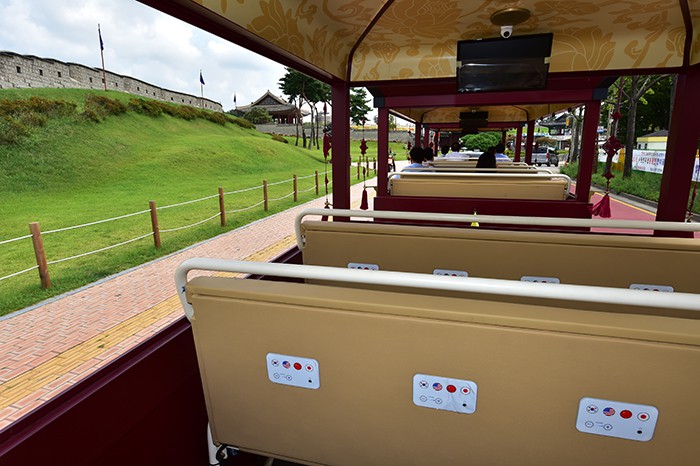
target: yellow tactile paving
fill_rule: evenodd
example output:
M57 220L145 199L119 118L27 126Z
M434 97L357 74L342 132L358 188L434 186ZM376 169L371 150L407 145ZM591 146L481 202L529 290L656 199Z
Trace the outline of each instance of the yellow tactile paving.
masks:
M149 309L70 349L10 380L0 386L0 410L10 406L74 369L96 357L156 322L181 309L180 302L178 296L173 296ZM245 258L250 261L266 261L275 257L292 247L295 243L295 235L290 235L282 240L263 249Z

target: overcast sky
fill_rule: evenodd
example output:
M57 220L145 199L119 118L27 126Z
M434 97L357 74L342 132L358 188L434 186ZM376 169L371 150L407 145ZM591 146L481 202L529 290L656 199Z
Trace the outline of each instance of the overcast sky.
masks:
M101 67L99 42L97 24L101 25L106 69L119 74L131 76L171 90L200 95L199 73L201 68L205 82L204 96L221 103L225 110L232 109L235 92L237 105L247 105L268 90L277 95L281 95L277 82L284 74L283 66L157 11L134 0L0 0L0 50L72 62L94 67Z

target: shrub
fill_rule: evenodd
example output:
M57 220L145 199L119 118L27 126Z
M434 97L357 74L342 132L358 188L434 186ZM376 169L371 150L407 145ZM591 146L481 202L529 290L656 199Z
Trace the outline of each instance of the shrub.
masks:
M227 115L228 121L246 129L254 129L255 125L249 121L243 118L238 117L229 115Z
M134 111L140 114L152 117L157 117L162 116L163 112L163 107L160 102L151 100L139 99L132 98L129 102L128 106Z
M259 107L255 107L244 115L244 118L252 123L259 124L272 122L272 118L266 109Z
M283 136L276 134L272 133L271 136L273 140L287 144L288 142Z
M202 117L207 120L224 126L228 120L224 114L222 113L207 111L202 111Z
M15 119L8 117L2 117L0 120L0 144L15 144L30 134L29 128Z
M128 109L127 105L117 100L106 97L93 94L89 94L86 98L84 114L90 112L98 116L100 121L107 116L124 114ZM84 115L89 119L93 119L91 115Z

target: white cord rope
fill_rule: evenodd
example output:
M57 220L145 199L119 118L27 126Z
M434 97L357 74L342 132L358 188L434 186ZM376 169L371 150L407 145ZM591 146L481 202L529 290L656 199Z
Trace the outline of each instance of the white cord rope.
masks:
M254 190L263 188L263 185L259 185L259 186L252 187L238 190L229 192L225 192L224 195L229 195L234 194L241 193Z
M297 177L298 180L310 178L315 176L315 173L313 174L301 177Z
M168 229L161 229L160 232L163 233L172 232L182 230L196 226L204 223L220 215L219 211L216 214L212 216L198 222L191 224L179 227Z
M265 202L264 200L257 203L255 204L245 208L228 211L226 211L227 214L232 213L236 213L245 211L259 206L263 204Z
M293 178L291 178L289 179L280 181L272 183L268 183L268 187L271 186L282 184L290 182L294 181L293 180Z
M41 233L45 235L58 232L66 231L79 228L85 227L117 220L139 215L150 212L150 209L145 210L133 213L102 220L100 220L80 225L72 226L59 229L49 230Z
M316 189L316 186L314 185L309 188L304 190L300 190L297 192L302 193L303 193Z
M123 242L96 250L65 258L51 261L48 261L47 264L54 264L86 256L101 252L127 244L144 238L154 234L150 232L143 235Z
M180 203L157 207L157 210L162 210L166 209L180 206L194 203L214 198L219 196L220 195L217 194L213 195L189 201L182 202Z
M273 202L282 200L291 196L295 193L293 191L288 194L284 196L278 198L274 198L268 199L269 202Z
M30 238L33 236L30 234L28 235L27 235L11 239L0 241L0 245L9 243L20 240Z
M25 273L38 268L38 264L34 266L29 268L12 274L2 277L0 277L0 281L9 278Z

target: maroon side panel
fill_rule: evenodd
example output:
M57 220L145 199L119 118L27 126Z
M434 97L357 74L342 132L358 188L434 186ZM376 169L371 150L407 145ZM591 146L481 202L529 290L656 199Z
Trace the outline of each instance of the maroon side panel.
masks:
M77 466L82 465L110 466L159 464L192 466L209 464L206 443L207 418L191 330L188 321L183 317L156 335L0 432L0 465L48 464Z
M579 202L571 200L561 201L497 199L453 198L400 196L385 196L377 196L374 200L374 209L380 211L405 211L426 212L472 214L476 211L479 215L500 215L573 218L591 218L591 205L586 202Z

